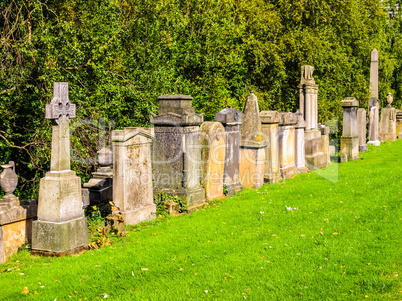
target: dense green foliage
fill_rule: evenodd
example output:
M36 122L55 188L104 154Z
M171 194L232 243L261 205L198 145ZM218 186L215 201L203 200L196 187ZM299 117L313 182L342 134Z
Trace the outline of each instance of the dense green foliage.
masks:
M242 109L247 94L253 89L257 94L261 110L295 111L298 107L298 84L300 80L300 66L307 63L315 66L315 78L319 86L319 116L322 123L341 115L340 100L348 96L356 96L364 107L368 104L370 53L375 46L380 52L380 97L383 104L387 93L392 90L397 107L401 105L402 89L402 19L399 11L390 16L380 0L313 0L309 1L283 0L278 1L258 0L145 0L141 1L93 0L40 1L36 0L7 0L0 3L0 162L15 160L21 181L22 196L32 198L37 192L38 180L49 167L51 130L50 121L44 119L45 104L51 101L53 81L69 81L70 98L77 106L77 117L72 123L73 152L84 160L73 159L73 167L84 180L93 166L97 145L99 118L105 119L105 131L126 126L148 126L150 112L158 112L156 99L160 94L179 93L192 95L197 112L205 112L205 120L213 120L215 113L226 107Z
M115 244L75 256L56 258L32 256L26 250L15 255L5 264L0 265L1 300L93 300L110 297L106 300L333 300L400 300L402 284L402 255L400 251L402 210L401 203L402 139L395 142L382 143L379 147L369 146L369 152L361 154L362 160L339 164L331 164L327 169L301 175L278 184L266 185L257 190L247 190L233 197L210 204L209 208L183 216L158 219L151 223L137 225ZM290 211L286 207L297 208Z

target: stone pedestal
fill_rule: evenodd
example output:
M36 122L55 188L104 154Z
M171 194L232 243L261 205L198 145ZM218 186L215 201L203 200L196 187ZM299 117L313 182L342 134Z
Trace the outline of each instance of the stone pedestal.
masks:
M70 170L70 150L69 119L75 117L75 105L71 104L68 98L68 83L54 83L54 97L49 105L46 106L46 118L51 119L55 119L57 124L53 126L52 139L51 168L40 181L38 205L38 219L33 222L32 235L32 253L65 254L77 251L88 244L88 233L86 221L83 208L81 188L81 180L74 171Z
M357 111L357 123L359 142L359 152L366 152L367 150L366 138L367 134L366 125L366 110L362 108L359 108Z
M396 131L396 109L390 105L388 105L388 106L382 109L381 112L380 133L379 132L380 139L382 142L387 141L396 141L397 136Z
M402 110L397 110L396 115L396 134L398 139L402 139Z
M341 101L341 105L343 108L343 133L341 139L341 155L347 155L347 160L359 160L359 140L357 128L357 109L359 102L353 97L349 97Z
M366 144L371 144L377 146L381 145L380 144L379 137L379 132L378 128L379 124L379 112L377 106L373 106L370 110L369 117L369 140Z
M276 111L260 111L261 126L263 137L267 146L265 149L264 179L264 183L275 183L279 182L282 178L281 174L279 170L279 160L278 137L278 125L281 120L279 113Z
M297 173L295 149L296 145L296 131L295 126L298 122L298 118L297 114L293 113L280 113L281 121L279 125L278 136L279 160L279 166L281 175L284 179L292 177L293 175Z
M260 116L258 102L256 95L252 91L246 101L243 113L244 113L244 119L241 128L240 155L240 180L243 186L249 188L260 188L264 183L265 149L267 145L262 136Z
M330 162L331 150L330 151L329 139L330 129L329 127L324 125L320 125L321 135L321 137L323 145L323 153L326 157L326 163L327 167Z
M239 170L240 154L240 127L242 123L243 113L235 109L226 108L222 110L216 114L216 121L222 123L225 129L226 135L225 161L223 182L226 188L227 194L230 197L243 190L243 186L240 182Z
M297 173L304 173L308 172L308 168L306 167L305 156L305 133L304 135L306 123L301 112L296 112L297 118L297 123L295 126L295 160L297 171Z
M224 198L223 183L223 179L225 163L226 138L224 126L218 122L204 122L200 128L201 156L202 166L201 183L205 190L207 200L212 200L216 198Z
M151 161L152 157L151 152L152 137L150 128L129 127L122 130L116 130L112 131L113 154L113 171L114 175L113 182L113 202L122 214L125 224L136 224L145 220L150 220L155 218L156 206L153 202L152 173Z
M305 136L305 158L308 169L313 170L326 167L328 164L327 156L323 152L323 140L321 136L321 132L318 126L318 85L316 85L313 76L314 67L312 66L306 65L301 67L301 79L299 87L300 93L300 100L299 107L305 121L306 121Z
M90 179L88 183L84 183L82 191L84 208L90 205L95 205L106 204L113 200L113 169L109 165L113 165L113 156L112 150L104 146L98 153L98 162L101 166L92 174L93 178Z
M13 196L9 198L0 199L0 263L7 261L9 257L17 252L19 248L25 244L30 244L32 237L32 223L37 214L37 205L36 201L21 201L21 203L17 197Z
M203 114L196 114L194 108L192 108L192 97L185 95L163 95L158 98L159 102L159 115L151 114L150 119L154 127L155 138L153 150L153 159L154 179L155 183L154 190L154 195L163 192L169 195L176 195L186 199L189 207L200 205L205 202L205 190L200 184L201 155L199 127L203 121Z

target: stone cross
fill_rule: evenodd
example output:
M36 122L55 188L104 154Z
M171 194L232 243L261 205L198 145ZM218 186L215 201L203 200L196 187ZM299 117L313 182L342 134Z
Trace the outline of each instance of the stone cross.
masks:
M55 119L56 123L60 124L62 118L64 117L68 119L68 120L76 117L76 108L75 104L71 104L68 94L68 82L54 82L54 96L50 104L46 104L46 112L45 117L48 119Z
M54 82L54 96L50 104L46 104L46 113L45 117L48 119L54 119L57 124L52 127L52 141L51 164L50 172L59 171L70 170L70 143L69 122L71 118L75 118L76 114L76 106L70 102L68 95L68 82Z
M379 58L377 49L374 49L371 53L371 60L370 75L370 79L371 87L370 89L372 98L377 98L378 100L378 58Z

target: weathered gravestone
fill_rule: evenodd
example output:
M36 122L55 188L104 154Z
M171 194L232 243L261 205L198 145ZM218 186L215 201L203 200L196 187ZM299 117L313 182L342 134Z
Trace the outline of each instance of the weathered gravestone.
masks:
M259 109L257 97L252 91L251 94L247 97L243 113L244 113L244 119L241 128L240 155L240 180L243 186L249 188L260 188L264 183L264 173L265 153L265 149L267 145L262 135Z
M369 116L369 140L366 144L371 144L377 146L381 145L380 144L379 137L379 132L378 128L379 124L379 111L377 107L378 106L374 106L370 109Z
M359 142L359 152L366 152L367 150L367 146L366 141L367 137L366 120L366 110L363 108L359 108L357 111L357 123Z
M125 224L136 224L142 221L151 219L155 217L156 206L153 202L153 198L151 157L151 146L152 142L151 129L149 128L128 127L123 130L116 130L112 131L113 154L113 169L114 173L113 184L113 202L122 214Z
M154 127L155 137L153 149L153 159L154 179L155 183L154 190L154 195L162 192L172 196L178 196L186 199L187 203L190 208L202 204L205 200L205 190L200 184L201 155L199 130L203 120L203 114L197 114L192 106L192 97L187 95L163 95L158 98L159 102L159 111L158 115L151 113L150 120Z
M16 253L21 246L31 243L32 229L32 222L37 213L37 206L36 201L20 201L13 193L18 183L18 178L15 172L15 163L11 161L7 164L0 165L3 169L3 171L0 175L0 185L6 194L0 201L0 263L4 262L12 255Z
M359 140L357 128L357 108L359 104L358 100L353 97L348 97L341 101L341 105L343 108L343 133L341 139L341 155L347 156L347 161L353 160L359 160Z
M382 141L396 141L397 136L396 131L396 114L397 110L391 105L393 101L393 98L390 92L387 97L387 101L388 103L387 107L383 108L381 111L381 115L380 130L379 134L381 142Z
M281 120L280 114L276 111L263 111L259 113L261 121L263 137L267 145L265 149L265 155L264 178L264 182L271 183L276 183L283 178L282 177L279 168L279 160L278 137L278 125ZM303 133L304 136L304 130ZM304 155L304 149L303 152Z
M201 155L202 164L201 183L205 189L206 197L207 200L212 200L215 198L220 198L224 197L223 185L223 180L225 164L226 140L225 128L223 126L220 122L204 122L200 127Z
M50 104L46 105L46 118L55 120L56 124L52 128L52 141L51 164L50 172L47 172L45 177L40 180L38 207L38 220L33 222L32 245L32 253L71 253L79 250L87 245L88 241L88 234L86 218L84 216L81 191L81 180L70 168L70 140L69 125L70 119L75 117L75 105L70 102L68 95L68 83L64 82L54 82L54 96Z
M305 136L304 132L305 132L306 123L301 112L298 111L296 114L297 118L297 123L295 126L295 159L297 171L299 174L308 172L305 161Z
M320 129L318 127L318 113L317 109L318 91L318 86L313 77L314 66L305 65L301 67L301 79L299 87L300 91L300 111L303 115L304 120L306 121L305 136L305 152L306 164L309 169L313 170L327 167L329 162L327 156L323 151L324 147Z
M281 175L284 179L292 177L293 175L297 173L296 160L295 152L296 142L296 133L295 126L298 121L298 117L296 113L285 112L283 113L279 113L281 118L281 122L279 124L278 137L279 159L279 166Z
M227 196L232 196L239 192L243 191L243 187L240 181L239 169L240 159L240 127L242 123L243 117L243 113L235 109L226 108L222 110L216 114L216 121L222 123L225 129L226 134L226 138L225 161L223 182L227 192Z
M328 126L324 125L320 125L321 135L323 146L323 153L326 157L327 162L329 163L330 161L331 149L330 151L329 138L330 129Z

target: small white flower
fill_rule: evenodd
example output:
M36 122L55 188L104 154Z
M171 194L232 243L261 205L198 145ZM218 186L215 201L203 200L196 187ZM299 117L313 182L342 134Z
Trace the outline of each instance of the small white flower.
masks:
M205 290L204 293L208 293L208 290Z
M291 207L289 207L285 205L285 206L288 211L292 211L294 209Z
M260 211L260 215L261 213L263 216L264 212L265 211Z

